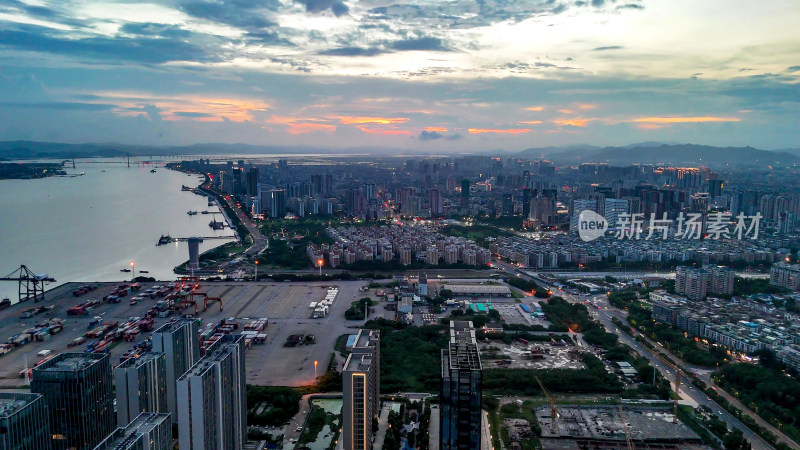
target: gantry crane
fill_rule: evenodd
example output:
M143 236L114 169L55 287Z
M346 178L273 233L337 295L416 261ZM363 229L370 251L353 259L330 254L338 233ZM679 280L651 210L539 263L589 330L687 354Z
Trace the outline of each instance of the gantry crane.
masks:
M4 277L0 278L0 281L18 281L18 286L19 302L23 302L32 299L36 302L44 300L44 284L50 282L55 282L56 280L47 274L41 274L37 275L28 269L26 265L22 265L17 269Z
M554 435L557 431L557 424L556 422L560 414L556 405L555 400L537 376L534 376L542 392L550 406L551 410L551 431Z

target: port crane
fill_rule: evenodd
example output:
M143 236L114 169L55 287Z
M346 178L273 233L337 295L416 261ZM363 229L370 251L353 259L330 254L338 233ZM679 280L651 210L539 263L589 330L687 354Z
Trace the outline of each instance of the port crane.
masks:
M23 302L32 299L36 302L44 300L44 284L57 281L47 274L35 274L24 265L21 265L20 267L4 277L0 277L0 281L18 281L19 302Z

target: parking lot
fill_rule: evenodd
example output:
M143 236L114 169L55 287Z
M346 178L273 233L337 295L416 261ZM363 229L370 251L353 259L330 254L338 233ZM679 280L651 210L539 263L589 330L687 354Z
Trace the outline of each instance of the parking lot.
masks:
M309 303L323 299L330 283L279 283L203 282L198 290L212 297L222 297L223 310L215 303L209 304L208 311L202 311L204 305L199 301L197 317L201 318L204 324L232 316L241 326L247 319L268 318L267 342L261 345L253 344L246 353L247 383L297 386L314 382L314 360L318 361L318 375L322 374L327 368L336 338L363 325L363 321L346 321L343 314L352 301L364 295L358 290L365 283L358 281L335 282L340 290L327 317L312 320ZM97 289L77 297L72 295L73 290L85 283L68 283L47 291L45 301L35 304L29 302L14 305L0 312L0 342L50 319L61 319L64 327L60 333L50 336L43 342L33 341L15 348L0 357L0 387L11 387L23 385L25 380L19 375L25 367L31 367L42 358L38 353L49 349L52 355L68 351L82 352L86 351L86 343L68 348L71 342L86 333L88 324L96 320L125 322L129 317L143 317L147 311L158 299L141 299L132 305L130 300L136 293L129 294L118 303L100 302L88 315L67 315L68 309L91 298L100 299L112 292L121 283L96 283ZM282 346L290 334L314 335L316 343L289 348ZM121 341L108 348L112 364L118 363L120 358L134 343ZM22 311L30 308L50 305L54 307L31 318L21 318ZM142 291L154 285L163 285L168 283L140 283ZM155 318L155 329L171 318ZM149 337L149 332L143 332L137 340L141 341ZM194 313L191 308L184 313Z

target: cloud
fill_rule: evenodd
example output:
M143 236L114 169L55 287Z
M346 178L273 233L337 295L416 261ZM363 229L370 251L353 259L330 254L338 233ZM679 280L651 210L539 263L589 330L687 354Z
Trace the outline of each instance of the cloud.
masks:
M553 123L559 126L584 127L586 127L588 122L592 119L558 119L553 121Z
M457 134L446 135L442 133L447 131L447 128L435 127L429 127L419 133L418 139L421 141L427 141L443 139L452 141L462 139L463 135Z
M0 30L0 48L40 52L75 57L89 57L101 59L108 63L123 61L133 61L143 63L163 63L173 61L192 61L209 62L218 61L220 58L193 44L175 39L164 39L147 37L131 38L120 38L93 37L78 39L64 39L43 34L40 27L30 27L35 32L27 31Z
M544 107L542 106L535 106L531 107L526 107L525 109L526 111L539 112L544 110Z
M342 116L332 116L331 118L339 120L343 124L399 124L406 123L409 119L400 117L364 117Z
M790 66L792 67L788 67L787 70L789 72L795 72L800 71L800 66Z
M623 49L623 46L615 45L611 46L604 46L598 47L591 49L594 51L603 51L618 50Z
M422 38L409 39L393 42L389 44L389 47L395 50L402 51L433 51L446 52L452 50L444 45L442 39L431 37L420 37Z
M213 114L200 112L182 111L178 111L171 113L175 116L189 118L210 118L215 117Z
M421 141L427 141L441 139L445 137L444 135L436 131L430 131L424 130L419 134L418 139Z
M379 48L373 47L369 48L353 47L340 47L321 51L317 54L323 55L334 56L373 56L387 52Z
M643 6L639 4L630 3L628 4L620 5L616 8L619 9L631 9L640 10L645 8Z
M349 12L349 8L340 0L295 0L296 2L304 4L306 8L306 12L317 13L329 10L337 17L343 16Z
M531 121L525 121L517 122L518 124L525 125L536 125L544 123L540 120L533 120Z
M8 107L29 108L49 109L58 110L75 110L92 111L111 110L117 106L112 104L96 103L68 102L0 102L0 106Z
M471 134L483 134L487 133L500 134L509 134L513 135L527 133L532 130L526 128L524 129L482 129L470 128L466 131Z
M270 2L253 2L242 0L222 0L210 2L205 1L197 2L186 2L179 5L179 9L188 14L198 18L246 29L262 29L277 26L276 22L266 18L260 10L254 7L256 5L262 5L269 6Z
M702 123L725 122L740 122L741 119L734 117L724 117L702 116L696 116L692 117L644 117L631 120L631 122L638 123L663 124L692 123Z
M392 135L411 135L410 131L391 128L388 129L384 128L376 128L363 125L355 125L358 129L365 133L371 134Z

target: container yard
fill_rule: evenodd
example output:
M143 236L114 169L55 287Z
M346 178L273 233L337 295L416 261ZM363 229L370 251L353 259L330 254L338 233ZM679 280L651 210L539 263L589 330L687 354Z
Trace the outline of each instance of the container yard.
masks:
M344 321L344 312L365 284L359 281L338 282L333 286L322 283L280 283L206 282L187 276L176 282L134 283L68 283L47 291L46 300L36 304L28 302L14 305L0 311L0 387L25 385L25 368L30 369L44 359L66 351L108 352L114 364L151 349L150 334L153 329L175 318L184 316L201 318L200 335L201 347L206 348L226 333L240 333L245 335L248 382L288 385L301 385L313 382L314 360L326 365L330 359L336 337L347 332L352 323ZM287 348L283 345L289 335L315 336L313 344ZM319 306L324 306L324 313L312 319Z

